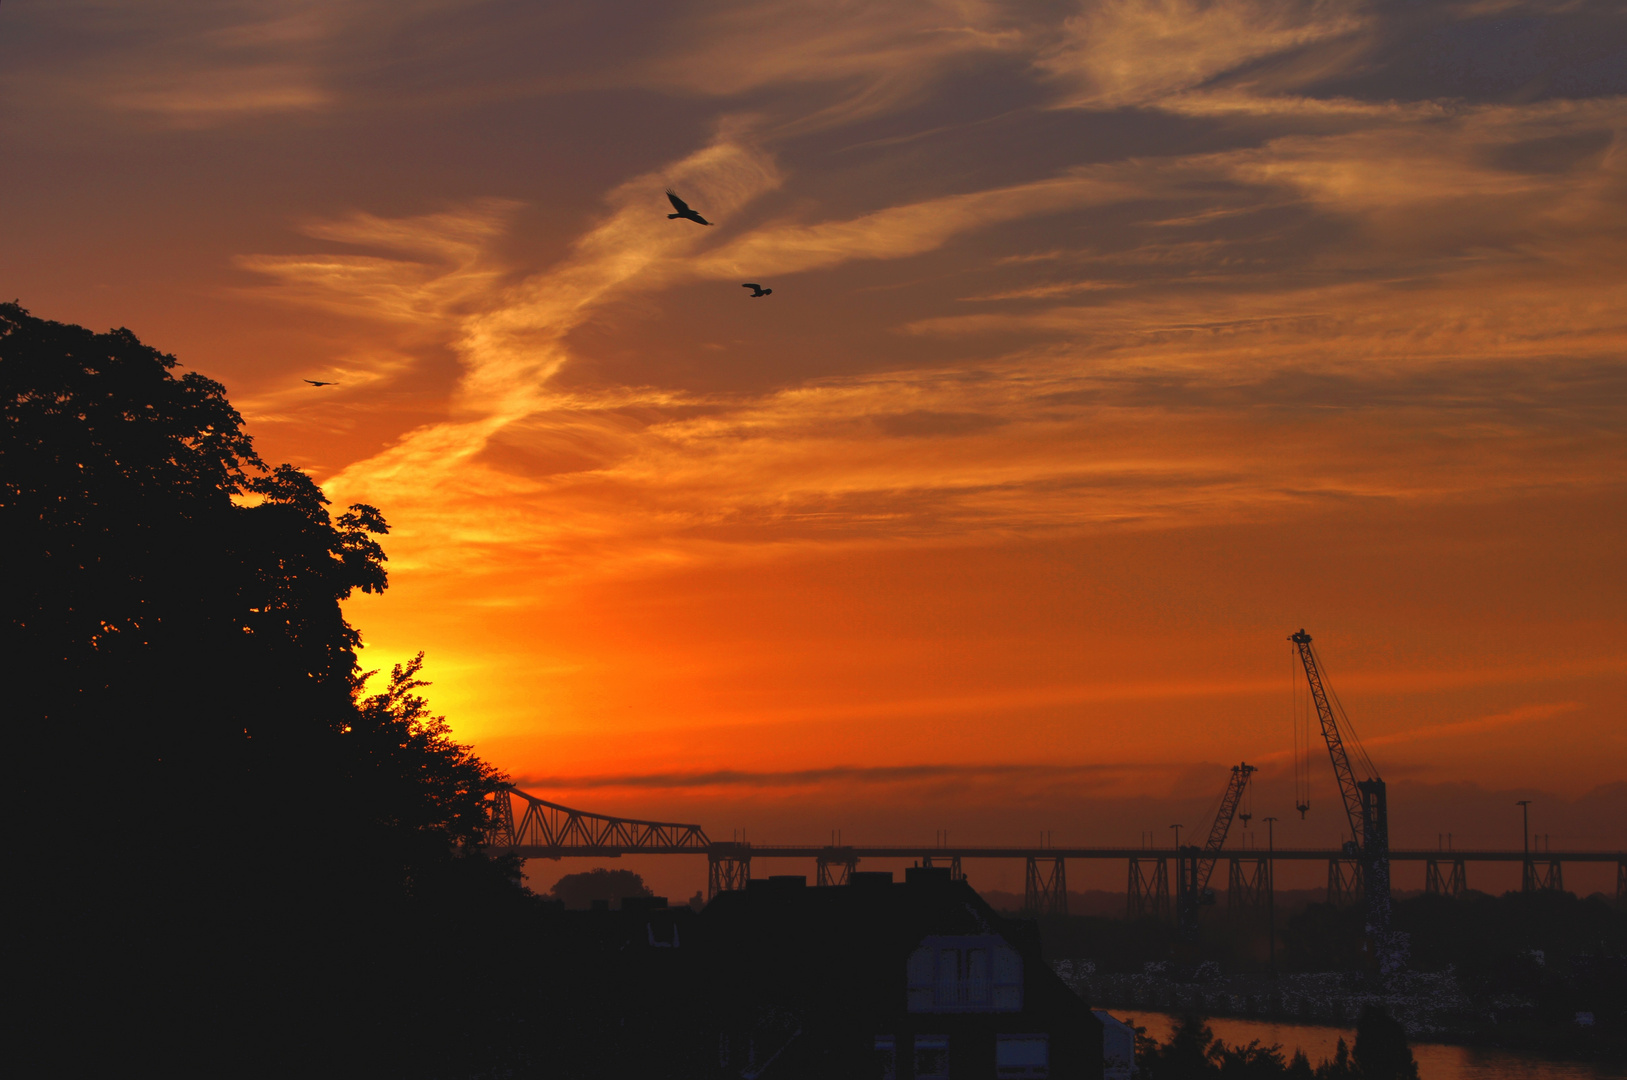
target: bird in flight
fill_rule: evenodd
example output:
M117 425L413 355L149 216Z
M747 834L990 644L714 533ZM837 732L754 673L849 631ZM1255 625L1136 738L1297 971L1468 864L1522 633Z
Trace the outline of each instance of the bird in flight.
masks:
M681 218L693 221L701 225L713 225L692 208L672 190L668 189L666 193L676 212L668 215L669 220Z
M742 287L754 290L750 298L757 298L771 294L773 290L770 288L765 288L759 284L755 283L743 283Z
M321 381L308 379L302 380L316 387L332 385L336 385L336 383L329 381Z

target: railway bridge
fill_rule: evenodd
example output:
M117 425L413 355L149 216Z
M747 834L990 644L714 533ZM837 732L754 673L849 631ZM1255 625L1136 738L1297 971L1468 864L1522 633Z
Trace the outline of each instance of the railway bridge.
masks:
M817 884L845 884L863 859L910 859L927 866L947 866L958 879L965 859L1025 860L1025 909L1032 914L1067 913L1066 865L1069 860L1121 860L1127 867L1126 912L1129 917L1171 917L1170 864L1187 856L1173 849L1146 847L1057 847L917 845L783 845L711 840L700 825L614 817L565 807L511 787L491 799L485 850L495 855L514 855L524 859L615 858L627 855L677 855L707 858L709 895L743 887L751 880L753 859L795 859L813 862ZM1426 890L1451 895L1467 892L1469 863L1521 863L1524 888L1562 890L1565 863L1616 863L1618 902L1627 900L1627 851L1390 849L1390 861L1425 863ZM1271 849L1223 850L1218 856L1229 863L1227 902L1232 907L1264 904L1273 888L1273 864L1278 861L1327 863L1329 902L1348 902L1361 894L1360 862L1343 849ZM515 800L524 807L516 819Z

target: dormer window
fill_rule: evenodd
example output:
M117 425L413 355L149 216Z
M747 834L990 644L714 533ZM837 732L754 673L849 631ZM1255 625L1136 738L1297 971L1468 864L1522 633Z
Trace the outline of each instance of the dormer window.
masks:
M909 1012L998 1012L1019 1011L1023 1008L1022 955L996 934L958 937L927 937L911 955L907 963L907 1005Z

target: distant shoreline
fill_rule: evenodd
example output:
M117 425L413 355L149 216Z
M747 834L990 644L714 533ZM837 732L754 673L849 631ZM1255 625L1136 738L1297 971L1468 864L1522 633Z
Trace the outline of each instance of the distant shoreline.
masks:
M1569 1060L1627 1061L1627 1036L1609 1030L1609 1019L1602 1018L1590 1027L1541 1021L1528 1001L1509 998L1490 1010L1472 1003L1452 973L1405 973L1380 991L1372 988L1356 973L1323 973L1225 976L1200 970L1192 980L1179 980L1158 972L1123 974L1097 972L1089 961L1063 960L1050 964L1060 977L1094 1008L1199 1015L1301 1025L1352 1028L1364 1005L1381 1004L1407 1028L1408 1037L1416 1041L1536 1052Z

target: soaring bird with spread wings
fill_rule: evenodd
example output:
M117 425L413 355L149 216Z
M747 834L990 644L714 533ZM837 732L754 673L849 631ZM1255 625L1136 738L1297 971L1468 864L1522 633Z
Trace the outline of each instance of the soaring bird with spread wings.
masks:
M308 379L304 379L304 381L315 387L319 387L331 385L336 385L336 383L329 381L321 381Z
M701 225L713 225L692 208L672 190L668 189L666 193L676 212L668 215L669 220L681 218L693 221Z
M770 288L765 288L761 285L756 283L743 283L742 287L754 290L750 298L757 298L771 294L773 290Z

